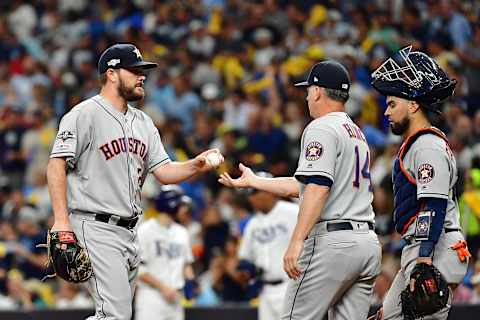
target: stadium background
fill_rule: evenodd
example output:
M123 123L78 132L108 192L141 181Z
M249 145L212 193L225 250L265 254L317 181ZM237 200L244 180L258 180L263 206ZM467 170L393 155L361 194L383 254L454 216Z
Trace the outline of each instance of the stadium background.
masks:
M145 60L158 62L161 67L147 76L146 99L137 104L153 118L161 133L163 142L172 159L184 160L209 147L218 147L226 157L221 169L236 175L239 162L280 175L291 175L296 166L301 132L309 120L303 91L291 86L295 80L303 78L313 63L326 59L337 59L348 67L353 82L347 111L362 128L372 149L371 175L374 186L377 230L384 247L383 269L376 283L372 304L380 304L398 267L402 242L392 229L391 163L401 139L390 134L383 113L386 103L370 86L370 74L389 54L409 44L428 53L459 83L454 98L443 105L444 117L436 123L448 136L456 156L460 174L457 192L462 214L461 221L474 257L464 282L455 293L454 305L480 305L480 264L476 262L480 245L480 10L479 1L410 1L406 0L296 1L200 0L196 1L112 0L11 0L0 3L0 311L45 312L52 309L92 308L92 302L82 288L57 279L41 282L46 254L34 246L45 241L45 231L53 222L44 172L59 120L73 106L98 91L96 63L101 52L114 42L132 42L139 47ZM195 202L190 215L183 216L181 221L190 231L196 260L195 267L200 285L197 298L184 304L197 307L255 306L255 291L236 277L238 242L252 212L245 198L218 185L216 173L183 182L182 187ZM157 185L148 179L144 188L146 216L154 214L151 204ZM473 309L467 309L465 318L473 317Z

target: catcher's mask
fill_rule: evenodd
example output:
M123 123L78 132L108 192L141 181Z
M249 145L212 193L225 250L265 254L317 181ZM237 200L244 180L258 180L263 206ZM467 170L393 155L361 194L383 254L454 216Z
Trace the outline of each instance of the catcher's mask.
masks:
M402 49L392 57L389 58L372 73L372 86L383 95L387 96L389 95L419 102L424 107L435 112L440 112L438 105L449 97L453 95L457 81L454 79L450 79L447 75L432 58L422 52L416 51L412 51L412 45Z

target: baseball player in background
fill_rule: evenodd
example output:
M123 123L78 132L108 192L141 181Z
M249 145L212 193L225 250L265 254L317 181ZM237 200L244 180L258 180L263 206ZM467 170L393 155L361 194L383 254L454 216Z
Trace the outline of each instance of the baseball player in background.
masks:
M294 177L266 178L256 176L249 168L240 164L241 178L233 179L225 172L218 181L228 186L239 187L251 187L283 196L300 197L300 208L297 222L287 250L284 256L284 269L290 278L281 319L297 320L322 319L328 314L330 319L365 319L368 312L374 280L380 271L381 248L374 230L374 213L372 207L373 196L369 170L370 152L363 133L344 111L344 104L347 100L350 84L348 72L339 62L325 61L314 65L306 81L298 84L307 88L307 101L310 114L314 119L305 129L302 136L300 157Z
M286 292L288 277L282 268L282 259L294 229L298 214L299 208L297 204L281 200L272 193L250 188L245 190L248 200L256 212L255 216L251 218L246 227L241 242L238 255L241 261L245 260L255 265L259 279L263 285L259 297L258 320L280 320L283 304L283 300ZM257 177L274 178L269 172L256 172Z
M138 235L141 251L141 263L139 269L139 284L136 295L135 304L135 320L184 320L184 310L181 304L182 293L186 281L193 281L194 273L191 265L193 257L187 229L174 221L182 205L187 204L184 200L185 195L179 186L175 185L162 186L155 202L155 207L158 212L158 216L148 220L139 226Z
M469 252L459 226L459 213L453 190L457 180L457 170L455 158L450 148L445 134L431 124L429 114L439 113L439 104L453 94L456 82L450 79L435 61L422 52L412 51L411 46L401 50L394 56L386 60L372 75L374 88L387 97L387 107L385 114L389 121L393 134L403 136L404 140L394 164L392 175L394 187L394 219L395 227L407 244L402 250L401 266L383 303L383 319L404 319L400 297L402 291L408 286L413 292L415 282L411 271L421 264L434 265L440 272L453 289L462 281L467 269ZM444 309L425 319L447 319L450 306L449 302ZM381 310L377 317L381 318Z
M149 116L127 103L144 99L145 70L155 68L155 63L143 61L140 51L133 44L116 44L105 50L99 59L98 69L101 86L100 94L84 101L74 107L62 118L47 169L48 186L54 214L53 231L59 231L70 236L60 238L77 241L86 249L93 268L93 275L88 282L90 292L95 301L96 313L90 319L130 320L132 315L132 299L140 261L136 224L142 212L140 197L142 185L147 174L151 172L161 184L170 184L180 182L196 174L212 169L224 160L217 150L208 150L191 160L183 162L172 162L165 151L158 131Z

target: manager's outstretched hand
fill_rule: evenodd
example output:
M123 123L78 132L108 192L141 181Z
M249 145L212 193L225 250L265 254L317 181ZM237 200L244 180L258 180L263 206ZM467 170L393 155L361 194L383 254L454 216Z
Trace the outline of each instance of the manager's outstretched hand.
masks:
M240 163L239 168L242 173L242 175L238 178L234 179L226 172L222 173L219 178L218 181L222 184L228 187L237 188L246 188L253 187L253 182L256 177L256 176L250 168Z

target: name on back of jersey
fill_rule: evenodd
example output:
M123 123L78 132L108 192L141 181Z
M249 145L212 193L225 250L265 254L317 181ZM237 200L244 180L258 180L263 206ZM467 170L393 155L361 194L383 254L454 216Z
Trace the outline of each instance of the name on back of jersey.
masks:
M343 126L350 138L352 138L360 140L366 142L366 139L363 133L359 127L353 124L349 123L345 123L341 126Z

